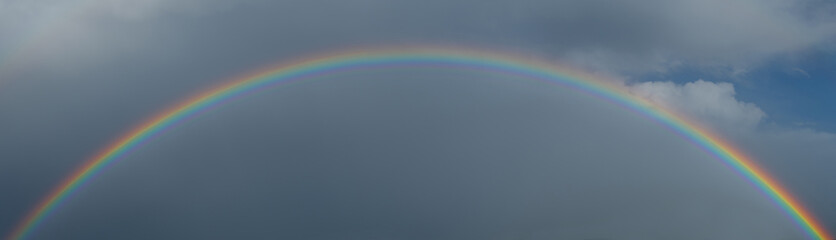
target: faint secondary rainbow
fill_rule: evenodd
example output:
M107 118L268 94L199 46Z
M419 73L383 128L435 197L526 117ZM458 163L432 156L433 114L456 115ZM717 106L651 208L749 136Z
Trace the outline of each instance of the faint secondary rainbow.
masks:
M171 107L132 129L88 160L59 184L29 212L8 237L9 240L22 240L28 236L63 202L73 193L106 167L141 145L167 130L197 115L238 97L274 86L339 72L370 68L423 66L450 67L492 72L545 81L578 90L611 102L646 116L692 142L739 173L775 202L811 239L830 240L830 235L798 201L774 179L736 148L708 130L649 101L631 94L621 86L581 71L540 60L504 53L433 47L351 51L329 55L266 68L234 79L226 83L202 92Z

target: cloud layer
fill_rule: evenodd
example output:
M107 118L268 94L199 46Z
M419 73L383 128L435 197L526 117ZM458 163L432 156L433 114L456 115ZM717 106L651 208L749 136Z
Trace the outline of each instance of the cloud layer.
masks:
M340 237L350 239L386 238L403 239L603 238L622 239L671 238L682 239L732 239L749 238L778 239L801 236L779 210L740 177L690 143L631 112L577 92L525 80L471 72L424 69L406 69L343 74L261 94L227 106L171 132L109 169L59 212L37 237L104 238L140 239L225 238L230 237L320 239Z
M488 239L492 238L569 239L800 239L804 237L782 212L737 175L694 146L637 115L569 90L491 74L431 69L402 69L338 75L245 99L182 126L121 161L80 192L36 232L36 238L89 239L278 238L335 239ZM563 61L622 78L633 92L714 128L758 159L832 227L836 214L826 183L836 181L826 170L834 167L836 136L814 130L775 125L757 104L738 99L734 83L682 78L643 83L642 74L671 72L681 68L738 76L770 59L802 54L834 41L833 3L817 1L740 0L625 1L581 0L559 1L531 0L515 1L433 0L420 2L372 0L344 1L159 1L88 0L82 1L0 1L0 134L0 194L0 217L0 230L9 229L25 211L69 171L130 126L197 90L275 60L291 61L301 55L355 47L410 44L444 44L506 49Z
M10 52L24 43L35 41L38 46L22 54L29 57L39 51L41 61L69 51L76 55L96 55L161 46L151 36L185 27L182 23L217 26L215 39L225 41L239 34L253 38L274 39L281 43L313 47L390 42L479 44L497 46L511 46L532 52L544 52L544 56L568 59L594 69L616 73L664 72L682 66L709 68L729 74L743 71L773 57L801 52L833 40L836 27L832 4L812 0L798 1L746 0L731 2L719 0L691 0L673 1L647 0L626 2L601 0L585 1L576 0L560 1L527 0L523 1L424 1L420 4L374 0L352 1L242 1L235 4L226 4L215 1L156 1L86 0L73 2L61 1L50 2L6 1L1 9L6 23L0 30L3 36L21 36L0 47ZM236 22L222 20L228 13ZM234 16L247 11L250 17ZM66 58L66 62L75 62L78 58ZM259 25L246 19L270 24Z

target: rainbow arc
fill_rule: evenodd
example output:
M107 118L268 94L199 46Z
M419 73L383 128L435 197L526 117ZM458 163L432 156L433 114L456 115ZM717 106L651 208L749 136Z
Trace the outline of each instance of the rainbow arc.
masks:
M360 69L385 67L438 66L478 70L523 77L553 83L592 95L643 115L669 129L691 142L727 165L753 184L783 210L811 239L828 240L833 239L821 225L791 194L741 151L715 134L696 123L642 98L632 95L621 86L600 77L579 70L545 61L502 53L437 47L403 48L353 51L322 56L270 67L249 73L186 99L138 125L104 148L99 153L79 167L61 182L30 211L6 239L11 240L24 240L35 230L74 192L93 179L96 174L155 137L201 113L246 94L324 75Z

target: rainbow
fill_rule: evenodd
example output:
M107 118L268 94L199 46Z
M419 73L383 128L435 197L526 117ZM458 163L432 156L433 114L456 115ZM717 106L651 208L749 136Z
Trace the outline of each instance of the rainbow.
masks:
M400 48L345 52L317 57L291 63L271 66L239 77L191 97L147 120L108 145L96 155L88 160L60 183L27 214L8 237L9 240L24 240L56 209L73 193L93 179L96 174L153 138L201 113L250 93L280 85L324 75L367 68L410 66L430 66L451 67L493 72L549 82L593 95L643 115L685 138L723 162L753 184L783 210L811 239L830 240L831 236L797 200L773 178L739 150L710 131L658 105L629 93L623 86L594 75L541 60L511 54L438 47Z

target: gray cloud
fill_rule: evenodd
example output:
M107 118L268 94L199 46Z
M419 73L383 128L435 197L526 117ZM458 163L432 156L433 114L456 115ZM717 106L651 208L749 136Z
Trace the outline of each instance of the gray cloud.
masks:
M836 135L808 128L799 128L795 126L780 126L770 122L765 113L755 105L736 99L734 87L731 83L713 83L700 80L680 85L670 82L648 82L638 83L630 86L632 93L641 96L699 122L730 139L760 164L771 174L781 180L789 191L798 197L801 202L809 204L810 210L815 215L826 219L836 214L836 210L828 202L836 196L821 188L820 183L836 181L836 177L829 173L833 164L832 157L836 152L832 148L836 142ZM807 176L800 179L796 176Z
M787 189L802 201L818 218L823 220L828 226L832 226L831 216L836 215L836 208L830 203L836 196L831 191L827 191L822 183L836 181L836 177L832 173L833 157L836 152L832 147L836 142L836 135L809 129L789 129L778 127L771 128L743 136L738 136L736 142L745 147L752 156L764 165L765 169L780 179Z
M706 239L772 238L801 237L781 212L741 178L688 142L633 113L570 90L533 84L525 80L465 72L415 69L346 74L272 91L231 104L175 130L110 168L44 225L37 238L109 238L132 239L157 238L336 238L360 239L377 238L416 239L555 238L580 239L588 238L637 239L655 238Z
M483 239L487 238L638 239L800 239L804 237L783 214L743 180L697 148L643 118L577 93L487 74L415 69L348 74L272 91L237 102L172 131L112 167L80 192L36 232L37 239L294 238ZM270 62L338 49L399 44L447 44L507 49L567 61L590 69L629 77L640 73L668 71L681 66L745 70L771 57L808 50L832 39L833 20L828 3L763 1L559 1L242 1L231 4L216 1L94 1L78 2L0 1L0 51L4 62L0 69L0 190L0 218L0 229L6 229L67 172L128 127L198 89ZM835 214L820 182L831 182L827 173L833 139L828 133L769 126L767 115L756 106L737 99L732 84L699 81L682 85L661 82L641 83L627 83L644 95L712 125L746 131L728 133L799 193L829 224ZM30 47L12 56L20 46Z
M30 48L28 56L40 51L35 63L55 58L56 53L73 53L65 62L78 62L78 56L106 54L160 47L160 43L151 39L162 31L191 31L185 28L211 26L213 39L189 39L196 36L184 35L183 44L191 44L195 41L228 41L239 37L247 39L275 39L274 45L292 43L306 49L326 46L367 45L378 43L453 43L510 47L568 60L597 70L619 73L663 72L682 65L719 69L730 75L734 70L747 69L771 57L803 51L831 41L836 33L836 20L828 10L834 7L825 2L806 1L747 0L731 2L716 0L707 1L699 0L668 1L650 0L625 2L597 0L593 1L423 1L419 3L374 0L352 1L243 1L233 5L210 1L150 1L90 0L62 5L16 1L5 3L9 12L26 12L30 14L7 14L10 24L4 28L5 36L25 36L17 41L42 41L35 50Z

